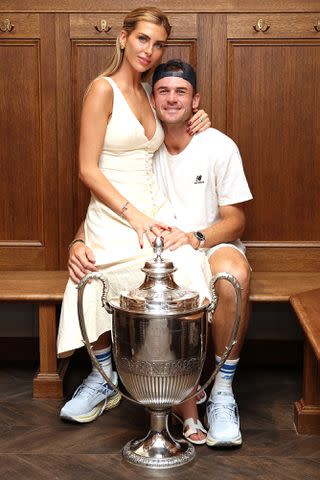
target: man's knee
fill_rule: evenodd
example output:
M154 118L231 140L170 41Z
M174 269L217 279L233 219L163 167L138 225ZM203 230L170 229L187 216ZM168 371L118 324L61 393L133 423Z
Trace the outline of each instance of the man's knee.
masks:
M242 290L247 291L249 290L250 281L251 273L250 267L246 259L244 258L242 262L235 264L230 263L229 268L228 270L228 266L226 271L232 274L238 281L240 285Z
M238 281L240 285L243 292L248 292L250 283L251 271L249 264L247 260L242 253L234 249L228 248L221 248L210 257L209 261L212 273L214 275L220 272L226 272L232 274ZM219 283L226 286L226 282L217 282L217 289Z

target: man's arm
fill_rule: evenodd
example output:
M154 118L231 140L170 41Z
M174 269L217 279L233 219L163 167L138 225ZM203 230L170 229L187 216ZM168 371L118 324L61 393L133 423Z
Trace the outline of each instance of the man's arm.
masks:
M93 253L91 249L84 244L84 222L82 222L77 232L74 240L83 240L81 241L73 241L69 250L68 268L71 279L76 283L77 283L87 274L93 271L97 271L97 268L95 266L95 258Z
M242 204L234 204L236 205L231 205L219 207L220 220L214 224L200 231L205 235L205 242L203 247L208 248L221 243L232 242L241 237L245 227L245 215L243 209ZM199 241L192 232L184 232L176 227L173 227L171 232L164 232L164 247L174 250L183 245L189 244L196 250L199 246Z

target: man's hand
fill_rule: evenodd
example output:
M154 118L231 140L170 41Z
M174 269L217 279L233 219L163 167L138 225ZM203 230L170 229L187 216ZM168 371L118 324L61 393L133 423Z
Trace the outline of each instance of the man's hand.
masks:
M172 227L171 233L166 231L161 234L164 239L164 249L170 249L171 251L175 250L180 247L188 244L192 246L193 248L197 248L199 242L193 234L192 232L184 232L176 227Z
M87 274L91 272L97 271L95 264L95 258L92 250L81 242L75 242L71 247L69 251L68 268L71 279L76 283L79 283L82 278Z

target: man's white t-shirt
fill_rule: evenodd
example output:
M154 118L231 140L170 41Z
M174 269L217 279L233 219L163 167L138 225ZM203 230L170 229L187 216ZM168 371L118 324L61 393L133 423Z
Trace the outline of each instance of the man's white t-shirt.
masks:
M177 226L184 231L194 231L204 229L215 223L220 219L219 212L219 207L240 203L253 199L244 172L241 157L236 145L228 136L217 130L211 128L192 137L191 141L182 152L176 155L169 154L164 143L156 153L153 164L155 172L160 188L172 204L177 220Z

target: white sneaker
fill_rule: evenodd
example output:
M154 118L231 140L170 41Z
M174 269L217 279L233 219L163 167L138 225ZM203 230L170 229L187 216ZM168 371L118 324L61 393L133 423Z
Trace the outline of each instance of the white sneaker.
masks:
M206 415L208 430L206 442L208 446L222 447L237 446L242 445L242 438L240 430L240 422L238 408L232 393L221 391L216 393L213 397L209 399L207 406Z
M100 374L96 372L91 372L90 374L76 390L71 400L68 401L63 407L60 412L60 417L63 419L80 423L88 423L93 421L105 411L116 407L119 403L121 399L120 393L114 390L109 384L105 383ZM113 371L111 378L112 382L117 386L117 373Z

